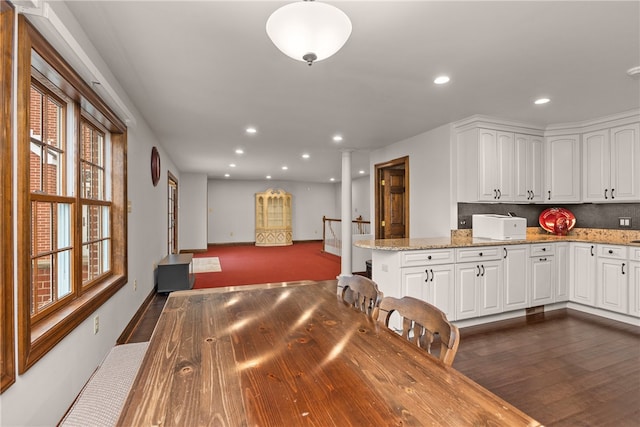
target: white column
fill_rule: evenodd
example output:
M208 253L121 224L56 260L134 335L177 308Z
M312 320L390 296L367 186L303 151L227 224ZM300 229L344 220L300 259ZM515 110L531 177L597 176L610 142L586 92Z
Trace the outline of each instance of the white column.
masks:
M341 238L342 242L341 251L341 272L340 276L352 276L352 221L351 217L352 207L352 189L351 166L351 154L352 150L344 150L342 153L342 167L341 198Z

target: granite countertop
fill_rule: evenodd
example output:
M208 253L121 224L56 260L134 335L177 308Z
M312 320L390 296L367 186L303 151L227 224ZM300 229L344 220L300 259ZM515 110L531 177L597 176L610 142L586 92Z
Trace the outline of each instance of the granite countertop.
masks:
M422 250L429 249L486 246L495 246L565 241L569 242L580 242L602 244L628 245L640 247L640 243L631 243L635 240L640 240L640 231L634 230L601 229L579 228L573 230L566 236L559 236L548 233L539 227L527 227L526 240L514 240L502 241L487 239L472 238L471 229L463 230L452 230L450 237L437 237L390 239L382 239L374 240L370 239L354 241L354 246L362 248L389 251Z

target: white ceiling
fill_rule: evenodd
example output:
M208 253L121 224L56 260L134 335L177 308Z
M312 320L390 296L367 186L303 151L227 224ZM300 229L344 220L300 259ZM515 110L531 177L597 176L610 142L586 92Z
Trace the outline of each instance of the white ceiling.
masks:
M583 121L640 107L640 80L626 75L628 68L640 66L640 2L586 1L520 2L332 1L352 19L353 33L342 50L332 57L310 67L281 54L266 35L265 23L271 13L286 2L280 1L71 1L67 5L180 171L206 174L212 178L261 179L270 174L274 179L322 182L341 178L341 149L354 149L352 171L368 170L368 152L476 113L538 125ZM443 87L433 84L434 77L447 73L452 81ZM537 107L532 101L541 96L552 98L549 104ZM259 129L256 135L247 135L244 130L249 124ZM336 132L344 136L340 145L331 140ZM235 155L235 148L244 148L245 154ZM300 159L303 152L312 155L309 160Z

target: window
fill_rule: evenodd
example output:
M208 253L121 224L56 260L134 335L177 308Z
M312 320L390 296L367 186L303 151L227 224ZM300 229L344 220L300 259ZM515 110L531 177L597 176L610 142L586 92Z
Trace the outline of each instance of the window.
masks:
M14 335L13 263L13 223L11 213L13 208L12 189L12 144L13 132L11 116L12 94L11 90L13 57L12 48L13 44L14 12L12 6L4 0L0 0L0 66L0 213L0 362L0 394L15 382Z
M18 119L18 203L19 217L29 219L18 223L18 369L23 373L126 283L126 127L92 90L36 31L20 15L18 46Z

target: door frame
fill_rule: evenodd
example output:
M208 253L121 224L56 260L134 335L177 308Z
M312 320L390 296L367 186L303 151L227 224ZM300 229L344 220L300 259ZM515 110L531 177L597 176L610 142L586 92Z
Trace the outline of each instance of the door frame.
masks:
M172 183L175 184L175 196L173 200L173 209L169 209L167 204L168 222L167 249L169 255L173 253L179 253L178 238L178 204L179 206L178 191L179 187L177 178L169 171L167 171L168 175L167 188L168 193L167 196L167 202L171 204L172 196ZM172 225L171 211L173 211L173 228ZM170 246L173 241L173 247ZM170 235L173 231L173 236Z
M384 170L389 169L404 169L404 185L405 189L404 200L404 211L405 237L410 236L409 226L410 222L409 207L410 207L409 198L410 193L409 188L409 156L405 156L400 158L395 159L382 163L376 164L374 173L375 219L375 223L374 227L375 233L374 239L379 239L384 235L381 228L382 208L381 198L384 193L381 182Z

